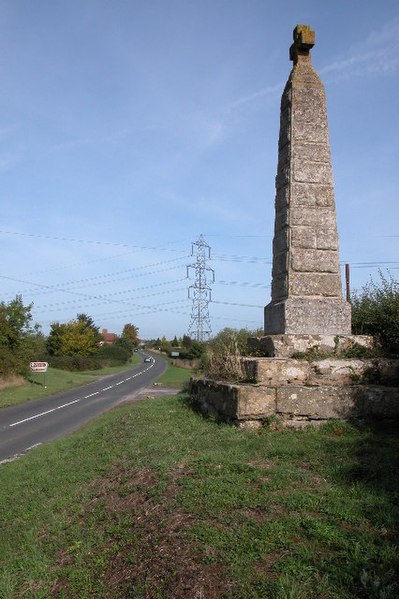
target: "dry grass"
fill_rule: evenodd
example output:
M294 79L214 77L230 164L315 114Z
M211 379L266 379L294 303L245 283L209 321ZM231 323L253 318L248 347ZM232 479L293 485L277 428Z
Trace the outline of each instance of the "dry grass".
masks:
M25 383L25 379L21 376L17 375L12 375L6 378L0 378L0 391L8 388L17 387L22 385Z

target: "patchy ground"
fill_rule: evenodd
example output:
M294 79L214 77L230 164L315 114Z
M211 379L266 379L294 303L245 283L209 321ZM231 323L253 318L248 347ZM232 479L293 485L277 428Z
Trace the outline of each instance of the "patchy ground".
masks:
M102 580L103 590L102 597L109 599L124 599L128 597L188 599L218 599L232 588L233 584L226 576L224 566L211 555L205 555L202 547L193 538L188 529L195 524L195 517L177 503L176 498L179 491L179 480L191 474L180 467L171 473L167 482L158 480L151 470L144 468L130 470L121 468L113 471L111 477L97 480L93 485L94 498L87 505L81 517L82 522L98 521L98 512L105 510L106 516L103 520L105 543L95 548L90 556L91 566L99 564L98 575ZM78 552L69 548L59 555L58 566L67 570L79 566ZM54 587L52 597L75 597L70 578L60 579Z

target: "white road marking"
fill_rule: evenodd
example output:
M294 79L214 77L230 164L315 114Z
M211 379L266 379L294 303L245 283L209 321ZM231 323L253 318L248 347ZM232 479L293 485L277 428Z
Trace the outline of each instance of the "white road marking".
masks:
M43 412L37 414L22 420L9 424L9 428L10 427L16 426L23 423L40 417L73 404L78 402L81 400L79 399L72 401L62 405Z
M11 462L16 460L27 452L43 444L40 442L39 442L25 449L23 452L14 454L13 456L0 461L0 465L3 464Z
M24 423L38 418L58 410L67 407L76 403L80 402L82 398L80 398L61 405L46 411L36 414L32 416L19 421L17 421L8 425L9 427L13 427ZM127 379L118 382L101 390L104 391L109 390L115 386L119 385L126 381L141 375L151 369L155 364L154 360L149 367ZM96 395L100 393L100 391L97 391L84 397L83 399L87 399ZM35 447L35 445L28 449Z

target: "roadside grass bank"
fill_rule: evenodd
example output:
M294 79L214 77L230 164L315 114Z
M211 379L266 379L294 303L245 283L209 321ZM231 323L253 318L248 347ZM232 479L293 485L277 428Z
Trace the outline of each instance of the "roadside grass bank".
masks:
M184 394L172 397L141 401L112 410L75 435L38 448L15 461L0 465L0 500L2 507L0 597L5 598L85 598L186 599L190 597L249 599L347 599L351 598L392 599L398 596L398 552L399 480L398 471L399 439L396 431L356 428L349 424L333 422L319 429L296 431L277 431L266 428L256 431L247 431L205 420L187 406Z
M140 362L139 356L133 356L132 360L127 364L121 366L107 367L99 370L76 372L78 371L67 371L48 367L47 373L31 373L28 381L24 381L21 385L10 387L0 390L0 408L11 406L58 392L64 391L87 383L96 380L97 377L104 376L121 372Z
M156 382L163 385L181 389L183 387L189 383L190 377L194 374L194 370L179 367L174 365L169 362L167 370L158 378Z

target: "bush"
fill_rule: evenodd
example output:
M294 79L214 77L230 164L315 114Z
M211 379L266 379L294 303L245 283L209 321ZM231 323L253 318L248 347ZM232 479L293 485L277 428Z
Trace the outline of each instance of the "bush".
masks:
M230 328L225 328L214 338L209 342L203 360L203 369L207 377L218 380L224 380L233 382L237 382L245 380L245 374L242 367L242 356L247 353L247 340L249 336L252 336L251 332L244 329L238 330Z
M122 365L129 361L132 355L132 351L126 347L120 344L110 345L105 344L99 349L98 354L98 358L100 359L104 366L113 366Z
M0 346L0 377L7 377L14 374L26 377L29 372L29 368L30 356L22 349L12 352L6 347Z
M392 276L386 277L379 271L380 283L378 286L371 278L370 282L363 287L361 293L354 293L352 299L352 322L353 332L356 334L372 335L377 343L385 354L399 354L399 282L393 279Z
M74 356L48 356L48 362L51 367L63 370L72 371L97 370L103 367L101 360L97 357L92 356L88 357L84 357L76 355Z

